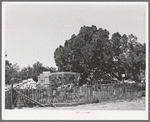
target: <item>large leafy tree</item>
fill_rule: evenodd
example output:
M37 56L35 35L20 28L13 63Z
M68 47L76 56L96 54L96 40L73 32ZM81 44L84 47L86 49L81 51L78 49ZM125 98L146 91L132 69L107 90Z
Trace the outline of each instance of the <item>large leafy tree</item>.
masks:
M96 26L88 27L84 26L83 28L82 26L78 35L72 35L71 39L70 40L66 40L64 46L58 46L60 47L56 49L54 53L55 62L59 69L59 71L74 71L82 73L83 80L85 80L85 78L92 78L96 73L100 73L101 71L101 76L100 74L101 78L104 73L102 71L108 69L103 66L105 65L108 67L107 63L109 62L105 59L109 59L112 58L106 55L109 54L110 54L109 45L110 47L109 40L109 32L106 30L104 30L101 28L97 30Z
M55 51L54 54L54 58L59 71L75 71L81 73L81 78L84 82L87 79L93 80L93 78L97 80L102 79L109 79L115 76L118 80L122 80L122 74L126 74L126 78L130 78L134 80L135 80L137 75L140 71L141 69L145 71L145 44L141 44L136 41L137 40L136 36L132 35L132 34L127 37L126 35L121 36L118 32L113 34L111 38L109 38L109 33L105 28L105 30L101 28L97 29L96 26L89 27L85 26L83 26L77 35L73 34L70 39L65 41L64 46L60 45Z

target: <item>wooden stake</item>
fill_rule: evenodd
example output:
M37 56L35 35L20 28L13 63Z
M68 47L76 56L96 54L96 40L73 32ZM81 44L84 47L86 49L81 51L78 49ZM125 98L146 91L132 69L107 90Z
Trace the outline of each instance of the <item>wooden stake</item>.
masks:
M11 95L10 97L11 97L10 101L11 105L11 108L9 109L13 109L14 108L13 101L13 88L14 78L12 78L10 82L11 84L11 93L10 91Z

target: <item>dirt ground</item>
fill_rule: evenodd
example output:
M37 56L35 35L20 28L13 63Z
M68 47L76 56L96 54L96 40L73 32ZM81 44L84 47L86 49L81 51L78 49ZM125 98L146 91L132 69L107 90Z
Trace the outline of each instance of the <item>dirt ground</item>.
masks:
M21 108L22 111L22 109L27 110L145 110L145 97L140 98L131 100L118 100L114 101L104 102L89 104L75 106L61 107L55 107L57 108L49 107L31 107L33 108L25 107ZM14 108L17 109L19 108Z

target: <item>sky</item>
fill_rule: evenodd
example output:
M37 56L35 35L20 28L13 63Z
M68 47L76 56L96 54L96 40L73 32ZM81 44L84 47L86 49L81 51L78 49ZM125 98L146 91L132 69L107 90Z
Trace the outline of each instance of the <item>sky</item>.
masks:
M62 5L60 2L51 4L51 2L47 3L39 3L37 4L33 3L25 4L25 2L13 4L10 2L5 2L2 7L4 9L2 17L5 20L2 26L5 25L5 30L2 31L5 35L5 40L2 41L5 42L5 50L8 55L6 58L8 60L13 64L17 63L19 65L20 69L24 67L31 66L38 61L42 63L44 67L45 66L51 67L56 67L54 59L54 52L56 48L60 45L64 45L65 40L70 39L73 34L77 34L82 26L90 26L94 25L99 28L107 29L110 33L110 38L113 33L118 32L122 35L124 34L128 35L132 34L138 37L137 41L142 43L146 43L146 27L147 29L146 22L146 4L119 4L115 5L105 4L77 4L73 3L69 4L63 3Z

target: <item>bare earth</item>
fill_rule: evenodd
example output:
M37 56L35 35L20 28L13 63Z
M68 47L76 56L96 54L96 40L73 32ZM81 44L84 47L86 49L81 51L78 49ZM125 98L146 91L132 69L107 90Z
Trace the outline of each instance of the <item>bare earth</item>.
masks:
M21 108L22 111L22 109L27 110L145 110L145 97L143 97L140 99L141 98L130 100L119 100L115 101L105 102L90 104L80 105L76 106L62 107L52 108L54 107L31 107L33 108L25 107ZM14 108L17 109L19 108Z

